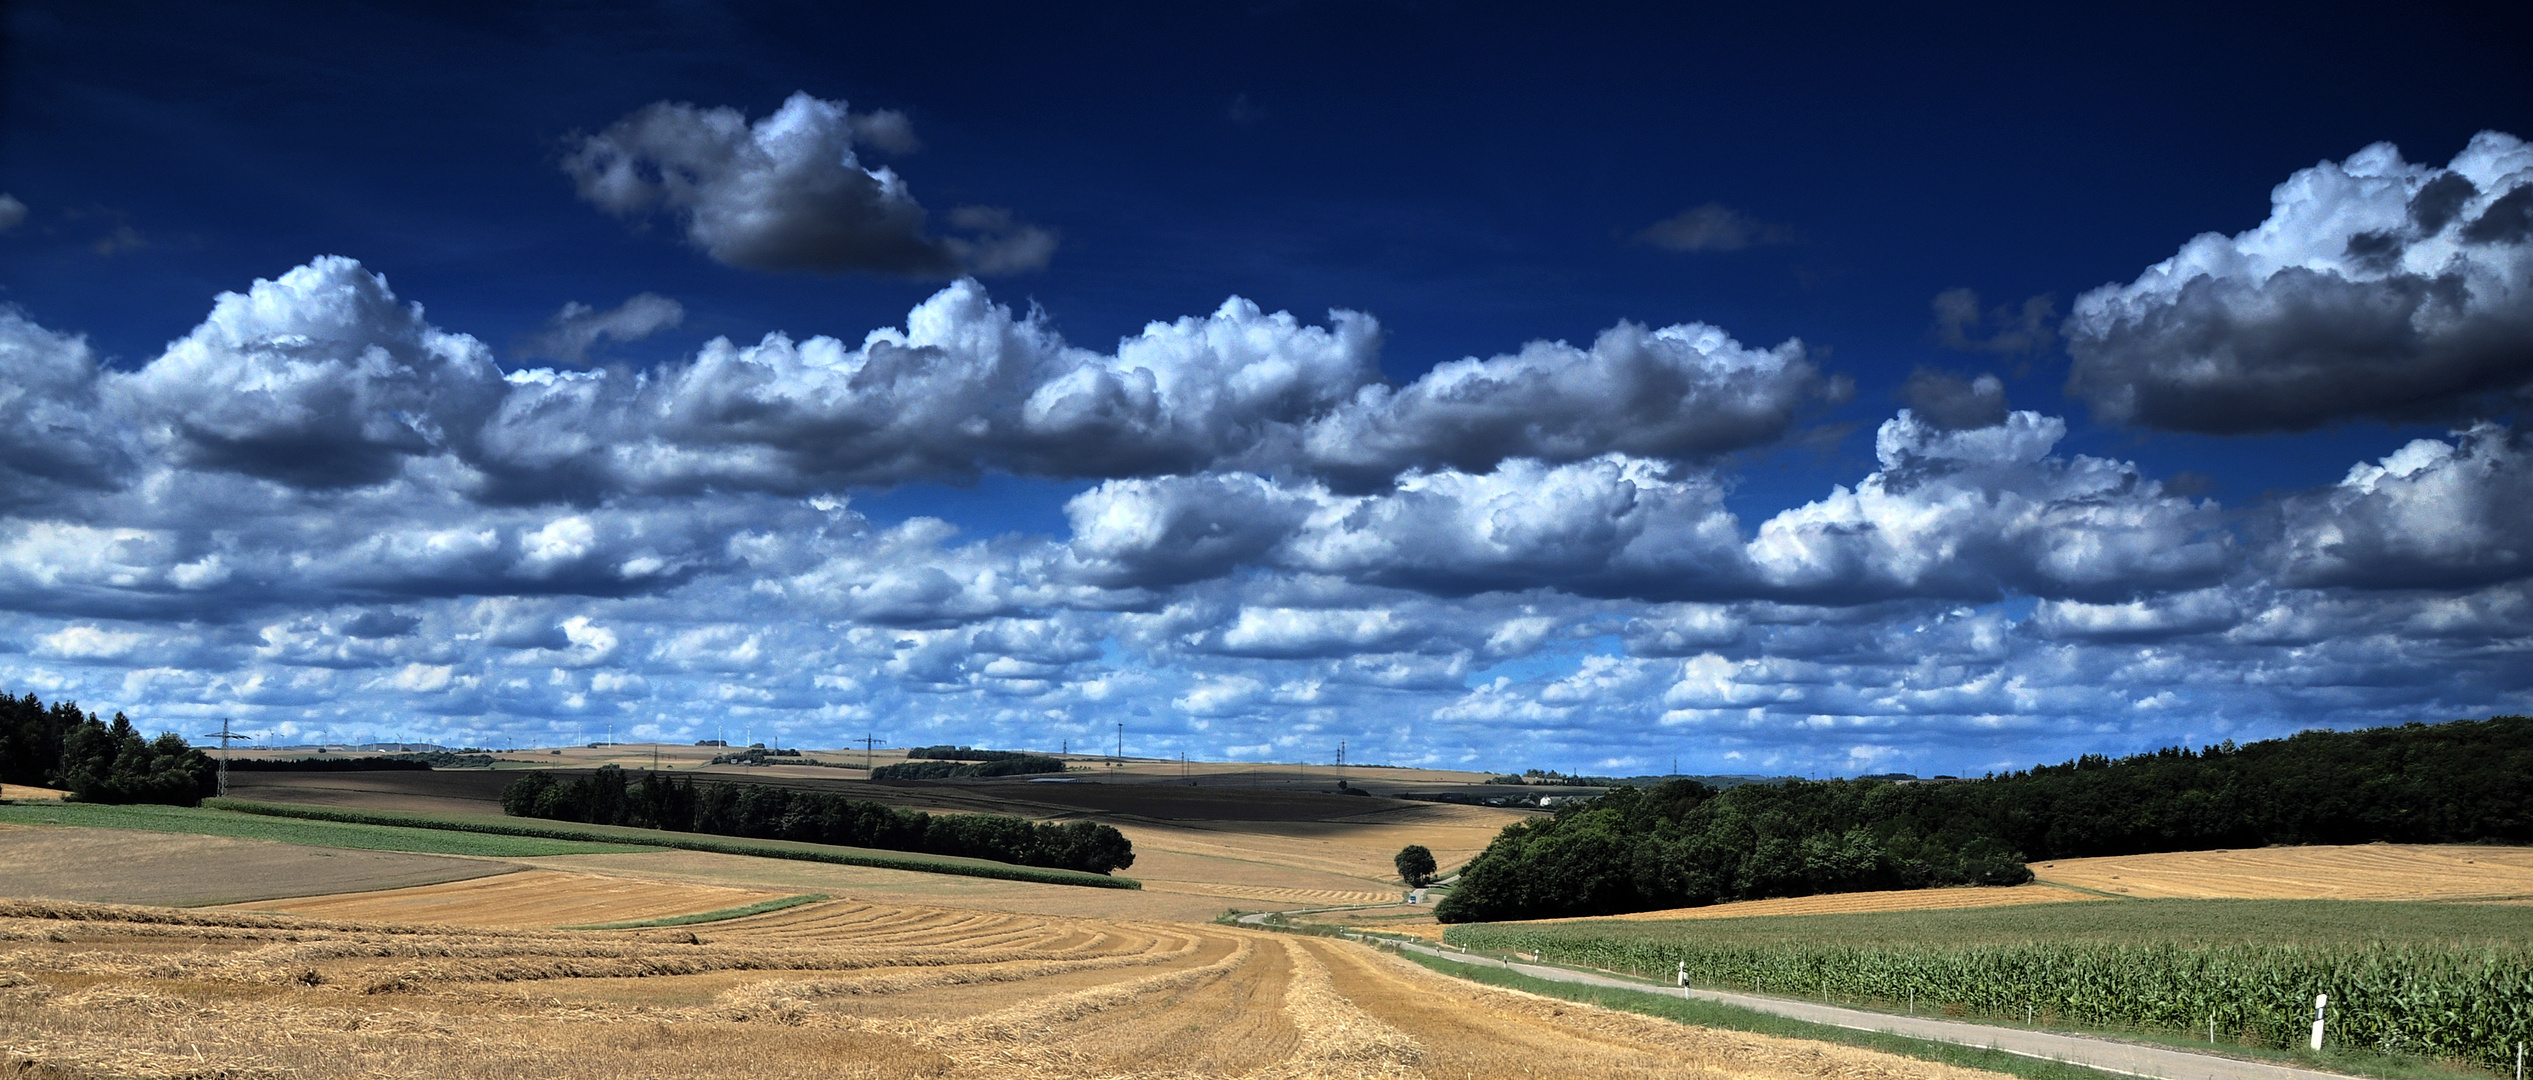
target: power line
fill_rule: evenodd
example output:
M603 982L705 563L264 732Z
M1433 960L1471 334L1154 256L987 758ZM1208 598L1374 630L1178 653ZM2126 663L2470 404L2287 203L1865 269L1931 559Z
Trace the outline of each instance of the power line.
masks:
M215 734L205 734L199 737L219 739L221 743L221 756L218 763L217 778L217 792L220 797L227 797L227 778L229 762L229 745L234 740L251 740L251 736L232 732L229 718L223 718L223 726L220 732Z

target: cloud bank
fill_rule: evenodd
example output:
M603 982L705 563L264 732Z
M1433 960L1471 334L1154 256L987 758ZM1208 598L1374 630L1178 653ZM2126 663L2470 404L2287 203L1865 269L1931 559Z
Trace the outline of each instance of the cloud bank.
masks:
M2273 191L2271 216L2257 228L2234 236L2202 234L2127 285L2106 285L2080 296L2064 329L2074 362L2067 388L2107 420L2170 430L2215 433L2305 430L2350 419L2456 421L2519 409L2533 391L2533 217L2533 148L2511 135L2484 131L2444 167L2407 163L2389 143L2300 171Z
M2347 400L2305 354L2264 353L2306 310L2280 299L2325 278L2399 297L2398 275L2461 282L2447 307L2406 309L2412 332L2339 344L2352 369L2509 370L2474 344L2512 324L2520 146L2486 135L2446 170L2406 166L2387 150L2297 174L2267 232L2204 238L2133 285L2088 293L2067 325L2081 387L2134 423L2180 427L2193 395L2268 394L2301 424L2427 408L2488 415L2349 467L2340 482L2231 507L2185 493L2135 462L2071 449L2067 420L2009 402L1997 377L1920 369L1875 427L1871 462L1764 510L1739 495L1750 465L1853 390L1799 340L1753 347L1712 325L1612 325L1585 344L1539 341L1387 381L1377 320L1344 310L1314 322L1241 300L1155 322L1104 349L1075 343L964 277L860 337L718 339L649 367L586 365L601 348L675 326L682 308L646 293L605 312L573 304L514 357L443 325L357 261L329 256L213 299L199 325L137 366L103 365L82 339L0 311L0 684L177 726L232 715L283 741L408 733L475 745L716 734L817 744L882 725L890 740L1046 747L1132 728L1129 751L1313 760L1342 737L1363 757L1443 765L1645 771L1682 759L1709 771L1968 771L2099 750L2274 735L2327 716L2348 725L2518 710L2533 696L2532 450L2497 414L2517 391L2501 378L2401 402ZM1058 534L972 535L941 519L866 517L855 500L899 484L983 478L1073 486ZM910 149L902 119L810 109L819 138ZM753 144L764 123L670 114ZM2199 337L2155 337L2213 311Z

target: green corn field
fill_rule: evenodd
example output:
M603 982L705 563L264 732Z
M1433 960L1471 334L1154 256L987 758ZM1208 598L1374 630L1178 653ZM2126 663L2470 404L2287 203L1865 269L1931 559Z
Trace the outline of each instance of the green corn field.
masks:
M2301 1046L2309 1035L2314 995L2329 994L2331 1045L2511 1067L2517 1040L2533 1040L2533 949L2520 939L2486 944L2398 940L2305 942L2057 941L1951 944L1903 933L1884 943L1750 940L1758 934L1713 934L1742 940L1699 940L1708 924L1465 925L1447 931L1449 942L1480 953L1542 953L1550 961L1668 979L1684 962L1694 985L1889 1007L1914 999L1917 1009L1969 1018L2094 1028L2161 1030L2203 1037L2213 1019L2219 1040L2255 1046Z

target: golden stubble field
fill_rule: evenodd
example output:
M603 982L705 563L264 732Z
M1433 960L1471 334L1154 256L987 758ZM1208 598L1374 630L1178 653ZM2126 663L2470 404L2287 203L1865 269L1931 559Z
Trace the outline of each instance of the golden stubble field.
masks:
M1362 945L1189 924L1074 919L839 900L685 930L590 932L439 926L26 901L0 902L0 1075L170 1077L980 1077L1691 1077L1969 1080L1982 1074L1840 1047L1693 1028L1447 979Z
M2533 899L2533 848L2450 845L2371 844L2343 846L2280 847L2061 860L2031 865L2039 879L2135 898L2203 898L2401 900L2464 901Z

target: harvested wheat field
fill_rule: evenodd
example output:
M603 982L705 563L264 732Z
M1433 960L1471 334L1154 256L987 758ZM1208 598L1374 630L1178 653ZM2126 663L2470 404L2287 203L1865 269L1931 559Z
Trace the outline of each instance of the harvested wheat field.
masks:
M2285 847L2072 859L2030 865L2042 880L2141 898L2353 899L2376 900L2504 900L2533 898L2533 848L2444 845L2372 845Z
M21 801L61 801L67 793L61 790L34 786L0 783L0 800Z
M634 921L735 908L788 895L784 892L711 885L664 882L546 870L532 870L495 877L390 890L314 896L236 906L254 910L338 920L445 924L490 927L549 927Z
M1257 1077L1655 1077L1969 1080L1990 1075L1842 1047L1688 1027L1447 979L1361 945L1208 926L1088 920L839 901L687 929L607 932L435 927L253 914L19 901L0 905L0 1074L160 1077Z
M2079 891L2037 884L2008 887L1969 887L1861 892L1745 901L1700 907L1642 912L1597 918L1644 921L1937 910L2025 905L2102 899Z

